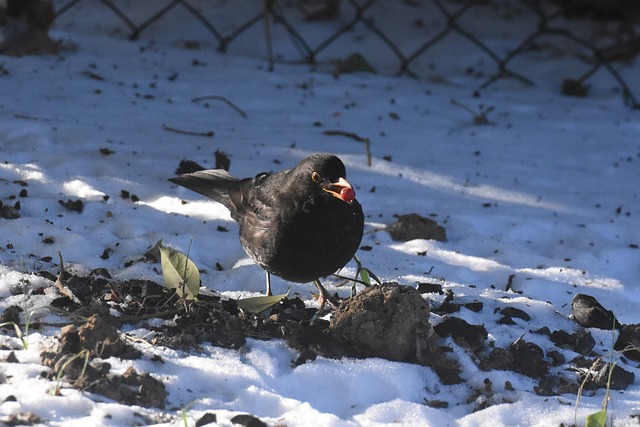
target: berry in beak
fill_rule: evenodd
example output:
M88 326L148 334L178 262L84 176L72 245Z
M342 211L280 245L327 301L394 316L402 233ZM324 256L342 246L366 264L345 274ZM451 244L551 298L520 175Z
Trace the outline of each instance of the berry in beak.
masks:
M346 179L341 177L336 182L323 184L322 188L327 192L333 196L342 200L348 203L352 203L355 198L355 192L350 183Z

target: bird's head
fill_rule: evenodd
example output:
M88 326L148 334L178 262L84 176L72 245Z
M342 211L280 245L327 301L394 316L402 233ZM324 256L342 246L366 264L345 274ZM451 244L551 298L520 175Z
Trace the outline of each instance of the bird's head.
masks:
M338 177L335 181L324 177L317 172L313 171L311 176L313 181L319 185L321 189L330 195L348 203L352 203L355 198L355 192L349 182L343 177Z
M304 161L309 161L310 170L309 175L313 184L319 187L322 191L347 203L352 203L355 199L355 192L352 186L346 179L346 171L343 163L338 157L326 154L322 154L309 157Z

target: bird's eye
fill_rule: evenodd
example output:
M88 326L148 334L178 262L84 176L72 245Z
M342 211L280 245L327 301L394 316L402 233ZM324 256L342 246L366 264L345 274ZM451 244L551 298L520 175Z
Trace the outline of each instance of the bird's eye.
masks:
M311 175L313 181L317 183L320 183L322 181L322 177L316 172L314 170Z

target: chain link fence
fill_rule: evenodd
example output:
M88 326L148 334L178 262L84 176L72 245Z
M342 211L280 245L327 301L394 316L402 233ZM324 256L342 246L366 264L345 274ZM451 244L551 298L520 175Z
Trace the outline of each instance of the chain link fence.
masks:
M271 69L278 63L305 63L317 66L331 66L336 73L356 69L438 79L450 79L461 73L478 78L478 89L485 89L501 80L510 79L529 85L550 79L569 96L587 96L590 79L598 72L607 73L626 104L635 109L640 108L634 89L629 85L623 71L633 73L630 66L640 50L640 2L636 0L403 0L261 0L247 1L241 6L230 0L178 0L156 1L128 0L58 0L56 4L57 22L73 14L81 16L83 4L99 2L105 9L105 25L120 26L131 40L155 37L163 31L180 33L180 28L199 27L211 36L212 44L218 51L263 56ZM438 59L443 55L457 55L459 68L455 70L440 69ZM536 67L536 62L557 61L559 74L548 75L549 65ZM375 58L378 63L370 63L367 58Z

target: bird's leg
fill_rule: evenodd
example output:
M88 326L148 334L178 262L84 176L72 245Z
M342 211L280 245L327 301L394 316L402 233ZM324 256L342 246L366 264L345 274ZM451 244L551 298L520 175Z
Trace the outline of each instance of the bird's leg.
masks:
M330 303L329 304L334 310L338 308L338 305L333 301L332 301L330 293L326 289L321 283L319 279L312 281L319 291L318 300L321 309L323 309L326 302Z
M266 295L268 296L272 296L271 285L270 274L267 270L266 273Z

